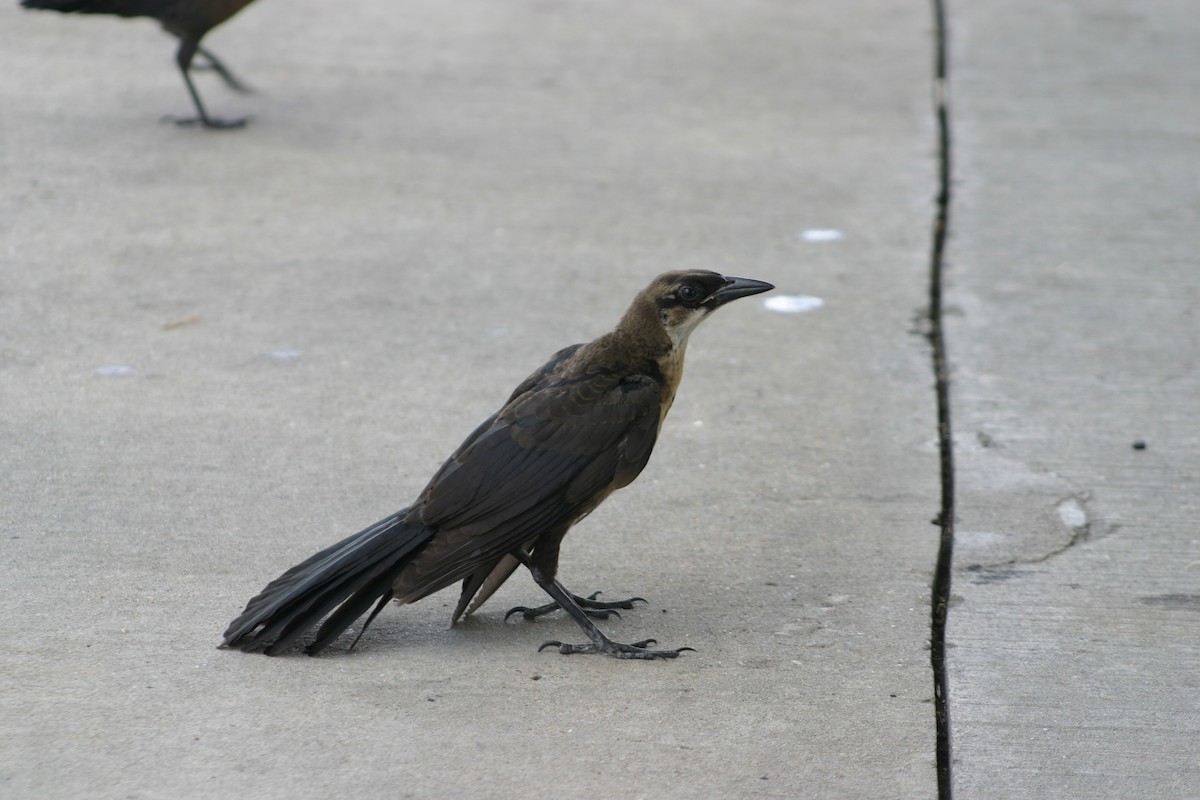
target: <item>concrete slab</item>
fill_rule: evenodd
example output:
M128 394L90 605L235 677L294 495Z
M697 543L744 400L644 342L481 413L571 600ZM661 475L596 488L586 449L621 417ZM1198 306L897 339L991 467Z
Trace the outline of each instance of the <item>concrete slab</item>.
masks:
M923 306L934 177L927 9L875 0L834 5L779 2L366 2L354 4L258 2L206 41L258 94L235 97L205 75L200 88L214 115L254 114L249 129L218 134L157 123L190 109L170 58L174 45L149 23L0 10L3 261L0 462L4 483L0 672L0 793L7 797L275 797L340 793L369 797L929 797L933 791L933 720L928 662L928 583L936 546L937 473L928 352L911 325ZM685 264L773 280L780 295L818 295L826 304L814 313L779 314L750 299L724 311L693 338L685 383L649 470L568 537L561 577L576 590L648 596L650 605L606 626L617 636L698 648L675 663L636 664L535 652L543 638L577 636L566 619L504 624L503 609L539 598L530 580L515 580L470 623L448 628L452 594L384 613L353 653L265 658L215 650L224 626L263 583L311 552L408 502L450 449L552 350L604 331L653 274Z
M1200 104L1198 98L1200 15L1190 2L1128 3L1108 0L1092 4L955 2L951 7L955 183L947 301L956 313L947 319L953 380L958 476L957 604L949 612L950 688L956 798L1194 798L1200 779L1200 676L1200 543L1196 529L1200 452L1195 413L1200 395L1197 252L1200 248Z

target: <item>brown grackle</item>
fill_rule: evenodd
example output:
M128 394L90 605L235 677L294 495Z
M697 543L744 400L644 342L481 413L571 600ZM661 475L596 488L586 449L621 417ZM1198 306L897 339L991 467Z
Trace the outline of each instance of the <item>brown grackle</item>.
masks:
M306 651L315 655L375 604L362 632L390 599L409 604L460 581L463 585L453 621L476 610L522 563L554 603L535 609L517 608L528 618L560 607L574 618L590 641L584 644L544 643L566 653L602 653L621 658L673 658L688 648L652 649L653 639L625 645L611 640L588 618L631 606L632 600L607 603L569 593L555 578L561 541L569 528L599 505L611 492L632 482L644 468L679 384L689 334L714 310L733 300L774 288L769 283L697 270L664 273L639 293L614 330L590 342L564 348L518 386L501 408L466 438L411 505L309 558L269 584L226 629L223 646L275 655L325 619Z

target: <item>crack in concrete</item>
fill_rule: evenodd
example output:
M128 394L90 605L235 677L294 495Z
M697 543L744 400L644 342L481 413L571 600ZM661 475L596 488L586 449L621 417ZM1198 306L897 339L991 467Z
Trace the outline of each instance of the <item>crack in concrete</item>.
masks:
M1025 559L1011 559L1012 564L1034 564L1043 563L1062 554L1083 543L1101 539L1113 534L1118 528L1116 524L1108 522L1089 513L1088 504L1092 498L1092 493L1086 490L1068 496L1056 503L1056 509L1063 524L1072 529L1072 535L1063 545L1037 557Z
M1146 605L1159 607L1170 610L1200 611L1200 594L1184 594L1174 593L1148 596L1142 596L1137 599Z
M944 256L950 208L951 160L947 81L947 41L946 18L943 0L932 0L935 28L934 104L938 136L938 191L932 237L929 295L929 332L936 389L941 490L941 506L935 522L940 528L939 546L932 587L930 648L934 685L934 704L936 731L936 763L939 800L951 800L952 792L950 723L946 650L946 623L951 597L955 510L955 484L948 361L943 325L943 278Z
M1094 515L1088 507L1093 496L1090 490L1083 490L1066 496L1055 503L1056 512L1064 525L1071 530L1071 534L1065 543L1039 555L1023 557L1019 556L999 561L983 563L974 563L959 570L970 572L976 576L975 583L992 582L1031 573L1024 570L1011 570L1010 568L1044 563L1061 555L1084 543L1100 540L1114 534L1120 526Z
M1031 570L1014 568L1013 564L984 565L980 564L973 564L963 570L972 576L972 583L982 585L1000 583L1015 578L1025 577L1035 572Z

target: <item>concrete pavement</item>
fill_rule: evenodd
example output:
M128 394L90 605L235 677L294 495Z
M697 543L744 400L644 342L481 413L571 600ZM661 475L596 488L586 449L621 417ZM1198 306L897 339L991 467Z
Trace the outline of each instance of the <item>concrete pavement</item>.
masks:
M951 3L951 64L956 182L947 270L947 329L953 373L958 488L957 573L948 630L956 798L1188 798L1200 783L1200 540L1197 531L1200 436L1197 432L1200 274L1200 82L1200 12L1187 0L1135 3L1107 0L1095 3Z
M930 21L926 8L893 4L501 2L330 3L263 0L205 41L259 93L236 97L202 74L201 89L212 114L255 116L247 130L215 134L156 122L191 109L170 59L175 45L149 23L0 10L3 260L3 450L0 792L9 797L204 797L351 794L367 797L930 797L934 785L927 607L936 540L937 476L928 352L912 325L924 305L935 152L929 101ZM603 332L650 276L676 266L701 266L774 281L780 295L820 296L825 306L809 313L776 313L755 300L725 310L693 338L686 379L649 469L568 537L561 576L575 590L648 596L651 604L605 626L616 636L698 648L674 663L636 664L535 652L543 638L578 636L569 620L504 624L503 609L539 599L530 580L514 580L469 624L448 628L452 594L383 613L354 652L269 659L215 650L224 626L263 583L313 551L408 502L446 453L553 349Z
M598 3L538 0L335 4L262 0L205 41L258 93L234 96L207 75L198 79L213 114L255 117L247 130L216 134L157 123L190 110L165 36L150 23L0 10L0 468L6 499L0 506L0 794L6 797L276 797L344 793L367 797L935 797L928 631L939 491L932 369L922 336L937 155L931 99L932 15L919 3ZM1188 0L948 4L954 182L945 292L959 514L948 652L956 798L1191 797L1197 784L1198 689L1197 389L1198 17ZM215 650L224 626L262 584L299 559L408 502L444 455L554 348L602 333L650 276L676 266L708 267L776 282L775 298L819 296L821 308L790 314L749 299L724 310L694 337L683 387L647 471L567 537L561 576L574 590L648 596L650 604L604 625L615 636L698 648L672 663L639 664L535 652L542 639L578 636L569 620L503 623L504 609L541 598L519 575L466 625L447 627L453 593L383 613L355 651L271 659Z

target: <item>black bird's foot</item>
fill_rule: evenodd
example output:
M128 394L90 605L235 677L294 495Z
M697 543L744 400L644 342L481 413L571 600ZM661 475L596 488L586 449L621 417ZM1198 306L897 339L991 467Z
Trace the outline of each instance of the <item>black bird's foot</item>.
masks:
M197 117L183 118L167 115L162 118L161 122L171 122L180 127L189 127L198 126L215 130L223 130L243 128L249 122L249 117L228 120L211 117Z
M197 47L196 52L208 63L194 63L188 68L192 70L211 71L216 73L228 87L240 93L253 93L254 90L234 75L214 54L202 47Z
M618 658L650 660L657 659L673 659L685 651L695 652L695 648L685 647L674 649L650 649L650 645L657 644L655 639L648 639L630 644L625 644L606 640L601 644L592 643L582 644L569 644L551 640L545 642L538 648L539 652L549 647L557 647L561 654L603 654Z
M241 81L230 73L222 69L211 63L205 64L199 63L195 63L189 68L193 72L212 72L217 74L230 89L242 94L251 94L256 93L254 89Z
M645 603L645 599L638 596L616 601L600 601L595 599L602 593L598 590L585 598L571 594L572 598L590 618L607 619L613 616L620 617L617 609L628 610L634 608L634 603L638 601ZM562 609L559 603L553 602L545 605L531 608L522 606L514 607L505 613L505 621L514 614L520 613L525 620L531 621L541 616Z

